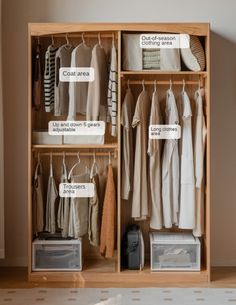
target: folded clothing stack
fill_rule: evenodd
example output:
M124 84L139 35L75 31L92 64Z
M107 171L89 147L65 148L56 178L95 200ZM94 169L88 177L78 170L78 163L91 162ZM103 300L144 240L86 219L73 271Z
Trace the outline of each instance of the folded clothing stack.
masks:
M143 65L143 69L147 69L150 70L154 69L156 70L160 70L160 49L143 49L142 55Z

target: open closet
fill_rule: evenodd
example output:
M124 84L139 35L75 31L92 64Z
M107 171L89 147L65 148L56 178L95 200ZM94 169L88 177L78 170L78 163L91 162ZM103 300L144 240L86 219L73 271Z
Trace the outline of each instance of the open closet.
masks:
M116 23L80 24L54 23L30 23L29 28L28 65L28 169L29 281L73 281L82 287L147 285L152 286L170 282L205 282L210 280L210 31L209 24L187 23ZM183 233L193 236L196 266L191 268L160 270L153 260L165 255L155 256L155 246L162 234L155 240L155 233ZM103 135L51 135L48 131L49 121L105 121L105 131ZM142 233L144 263L138 270L129 270L124 263L126 252L124 239L128 227L137 223ZM191 38L189 48L184 51L173 49L150 48L147 41L144 47L140 47L140 36L154 34L185 34ZM58 79L62 67L94 67L94 82L63 82ZM150 128L164 124L181 126L181 139L159 140L150 138ZM85 197L61 196L61 183L67 183L67 195L74 190L68 188L69 183L93 185L93 195ZM174 165L173 154L169 149L178 150L178 165ZM196 52L192 58L188 52L194 45ZM184 159L186 151L192 157L190 163ZM189 247L181 249L184 259ZM52 255L60 248L58 259ZM200 183L194 186L199 176Z

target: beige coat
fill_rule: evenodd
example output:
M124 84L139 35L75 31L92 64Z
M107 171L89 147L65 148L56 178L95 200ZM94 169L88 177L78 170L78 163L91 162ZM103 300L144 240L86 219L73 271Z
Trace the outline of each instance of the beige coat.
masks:
M148 138L148 131L150 111L150 100L148 92L149 91L143 90L140 94L137 101L134 115L132 125L133 128L136 128L136 145L135 150L134 173L133 189L132 208L132 217L138 220L145 220L149 214L149 203L148 178L148 162L147 158Z
M193 231L193 234L198 237L202 236L204 233L204 192L205 188L204 179L204 165L205 147L207 131L204 114L203 109L203 105L202 94L201 90L197 90L194 97L195 99L195 113L194 136L194 163L196 184L195 189L196 206L196 210L195 217L196 215L195 223L195 227Z
M88 83L89 82L70 82L69 85L69 107L68 120L76 120L76 116L77 112L86 115L87 105ZM91 48L86 45L85 43L80 43L73 51L71 57L71 67L90 67L91 57L92 52Z
M149 139L148 146L149 164L150 170L149 174L150 182L151 200L150 227L154 229L162 229L162 210L161 187L161 148L162 144L161 140L155 139ZM154 91L152 98L151 112L150 119L150 125L155 125L162 124L162 117L161 113L160 104L158 100L158 95L156 91Z
M121 196L122 199L127 200L129 199L131 190L132 190L133 184L134 150L134 141L133 136L132 121L134 113L135 103L133 95L130 87L126 92L126 94L122 105L121 116L121 123L123 127L123 144L122 173Z
M169 139L165 140L163 153L162 168L162 193L163 215L163 220L165 228L171 228L173 224L178 225L179 205L179 159L178 144L178 140L173 139ZM166 94L166 115L165 124L179 124L179 119L177 106L173 91L169 89Z
M94 72L95 78L93 82L89 82L88 89L87 104L87 108L86 119L94 121L101 120L106 121L107 111L107 101L108 79L108 70L106 56L105 52L103 48L100 44L96 44L93 49L92 52L91 64L91 68L94 68Z

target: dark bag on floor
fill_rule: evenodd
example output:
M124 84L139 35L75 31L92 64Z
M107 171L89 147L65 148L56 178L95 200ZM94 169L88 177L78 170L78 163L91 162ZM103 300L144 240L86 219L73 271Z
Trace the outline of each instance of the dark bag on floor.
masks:
M130 225L127 230L125 238L124 247L125 245L124 254L125 258L124 260L126 267L127 268L133 270L138 270L143 268L144 262L144 247L142 233L139 226L137 225Z

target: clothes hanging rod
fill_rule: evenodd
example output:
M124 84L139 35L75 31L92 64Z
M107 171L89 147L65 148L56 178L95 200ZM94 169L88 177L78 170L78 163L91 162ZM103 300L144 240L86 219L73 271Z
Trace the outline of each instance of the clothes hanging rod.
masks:
M115 157L115 158L117 157L117 153L115 152L97 152L94 154L94 152L80 152L79 151L77 152L40 152L36 153L35 151L35 155L36 157L39 153L39 156L50 156L52 153L52 156L63 156L65 153L65 156L78 156L78 153L79 153L79 156L86 157L94 157L94 155L97 157L108 157L110 155Z
M155 83L158 85L170 85L170 81L145 81L143 82L142 80L138 81L134 80L129 80L131 81L126 81L127 84L134 85L155 85ZM199 81L185 81L185 84L188 85L199 85ZM171 85L183 85L183 81L172 81Z
M113 34L115 39L117 38L117 36L115 32L109 33L95 32L97 33L88 33L84 32L84 35L81 31L81 33L67 33L68 38L82 38L83 35L86 41L86 38L98 38L98 33L100 33L100 37L103 38L113 38ZM53 38L62 38L66 37L66 33L62 33L58 34L46 35L45 34L38 37L46 37L51 38L53 35ZM37 36L36 37L37 39Z

